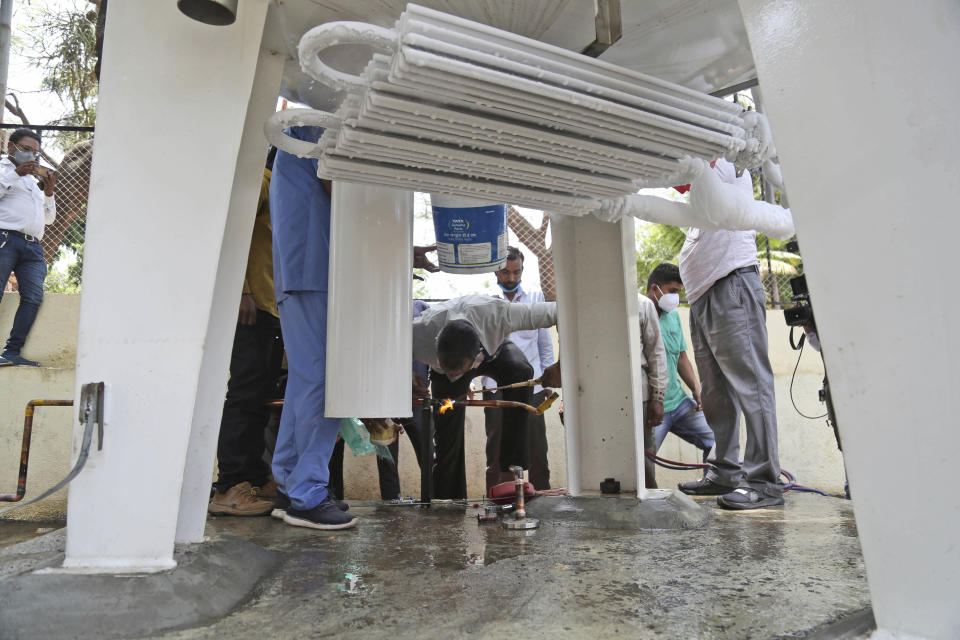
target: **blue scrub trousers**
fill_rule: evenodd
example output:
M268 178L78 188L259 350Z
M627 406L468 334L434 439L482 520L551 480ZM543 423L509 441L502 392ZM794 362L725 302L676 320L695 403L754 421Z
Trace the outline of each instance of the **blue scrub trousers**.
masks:
M288 363L288 379L272 466L274 477L281 491L289 497L293 508L306 511L316 506L328 496L329 471L328 467L338 433L340 418L324 418L327 308L327 293L315 291L294 291L278 304Z

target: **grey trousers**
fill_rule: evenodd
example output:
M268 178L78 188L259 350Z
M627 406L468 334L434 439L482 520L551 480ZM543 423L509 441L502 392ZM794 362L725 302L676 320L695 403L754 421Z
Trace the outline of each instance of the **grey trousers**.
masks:
M702 387L701 397L705 416L715 435L717 445L707 460L712 466L705 476L716 483L733 487L751 487L768 496L780 496L776 411L773 376L768 354L768 340L765 322L765 292L758 272L749 271L731 274L718 281L691 305L690 326L696 362ZM744 415L747 439L742 468L739 464L739 428L741 411Z

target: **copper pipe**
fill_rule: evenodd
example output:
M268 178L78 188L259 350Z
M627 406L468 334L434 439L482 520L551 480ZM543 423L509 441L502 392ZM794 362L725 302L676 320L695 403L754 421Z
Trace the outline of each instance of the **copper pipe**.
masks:
M523 468L519 466L512 466L511 469L515 474L516 492L515 520L523 520L525 517L525 500L524 489Z
M503 400L481 400L459 399L453 401L453 405L506 409L513 408L520 408L528 411L536 415L543 415L536 407L520 402Z
M26 403L23 433L20 464L16 494L0 494L0 501L11 502L18 502L24 497L26 490L26 482L33 422L35 407L42 406L73 406L73 400L54 400L34 399Z

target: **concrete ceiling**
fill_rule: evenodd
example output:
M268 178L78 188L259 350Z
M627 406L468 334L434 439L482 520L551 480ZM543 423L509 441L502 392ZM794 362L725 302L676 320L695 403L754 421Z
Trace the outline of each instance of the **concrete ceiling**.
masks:
M754 64L736 0L620 0L624 36L599 57L604 60L709 93L755 79ZM296 56L296 45L303 33L315 25L338 20L356 20L391 28L407 4L406 0L281 0L271 5L265 37L268 46L288 56L281 93L285 98L325 110L334 110L342 97L301 73ZM581 51L595 39L594 0L421 0L420 4L576 51ZM360 73L369 58L370 50L361 46L344 45L329 50L323 57L331 66L352 73Z

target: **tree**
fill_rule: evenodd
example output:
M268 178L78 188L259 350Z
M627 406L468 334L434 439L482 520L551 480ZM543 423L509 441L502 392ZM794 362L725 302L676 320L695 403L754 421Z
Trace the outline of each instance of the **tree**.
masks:
M34 64L42 73L40 89L57 95L64 107L62 115L48 123L60 125L94 126L96 115L97 80L94 72L97 57L97 11L88 8L105 6L105 0L72 0L71 3L53 6L43 3L29 4L24 14L26 24L19 29L15 41L16 53ZM83 251L86 210L93 145L92 135L87 132L57 132L51 135L55 146L67 151L59 164L45 152L43 158L57 170L58 178L55 190L58 208L57 223L49 228L44 239L45 258L49 265L65 252L75 253L77 261L63 274L50 273L45 286L48 290L79 291ZM31 124L14 94L6 100L6 108L26 125Z
M674 226L645 222L640 224L637 233L637 272L638 284L641 290L645 290L648 276L657 265L664 262L678 264L679 256L685 237L685 230ZM757 234L756 240L760 274L766 288L768 303L777 305L790 300L791 293L789 278L798 275L801 258L798 254L788 252L782 249L786 242Z
M31 5L27 15L27 25L19 30L17 41L17 53L35 64L42 71L41 89L56 94L64 105L64 114L49 124L94 126L96 112L97 80L93 73L96 62L96 11L87 10L91 3L74 0L70 4L53 7L46 5ZM80 132L58 132L55 136L61 149L68 149L88 136Z

